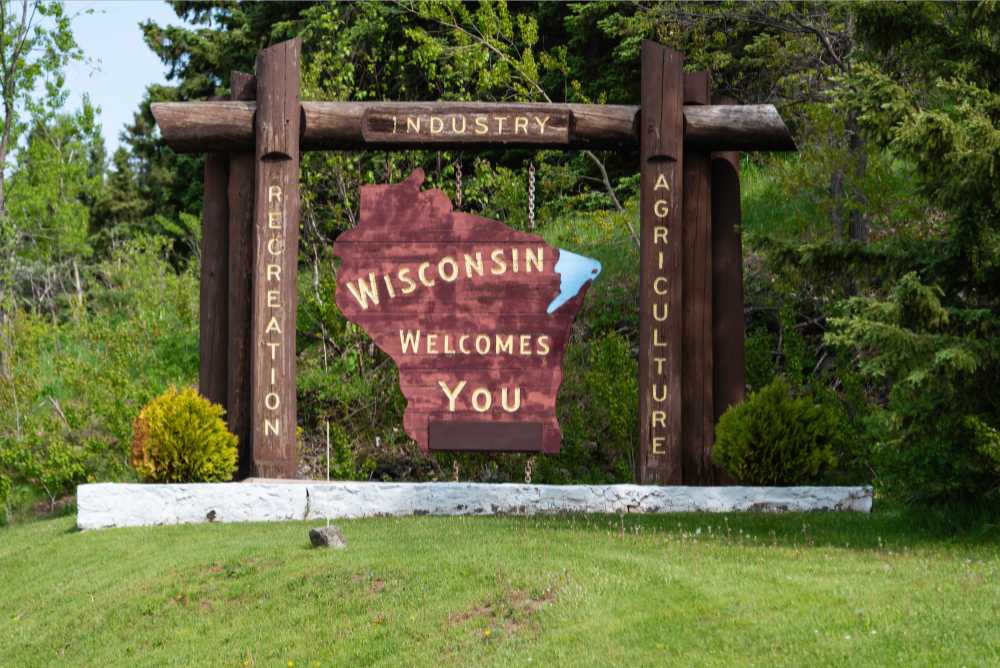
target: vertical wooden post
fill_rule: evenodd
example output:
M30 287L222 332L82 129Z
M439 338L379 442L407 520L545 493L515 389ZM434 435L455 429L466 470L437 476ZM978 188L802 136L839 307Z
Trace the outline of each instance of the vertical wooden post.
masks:
M710 455L714 434L713 374L712 263L711 166L709 152L685 149L683 160L683 244L682 261L683 283L683 386L682 390L683 440L683 483L689 485L707 485L715 483ZM705 105L710 103L710 80L708 71L686 73L684 79L684 103L688 105Z
M298 233L299 221L299 147L301 116L299 97L299 63L302 41L296 38L264 49L258 55L256 63L257 78L255 223L253 230L253 262L251 348L251 422L254 476L293 478L296 471L296 337Z
M714 411L716 421L729 406L739 403L744 399L746 383L745 352L745 332L742 253L740 227L741 221L741 198L739 178L739 152L719 152L712 154L712 232L713 306L714 386ZM719 97L713 101L717 104L736 104L732 98Z
M228 275L228 237L227 233L228 207L226 194L228 179L228 159L225 153L210 153L205 155L203 216L202 225L200 294L199 351L199 392L211 401L226 407L227 403Z
M239 438L238 478L242 479L253 475L253 450L251 436L250 394L251 390L250 353L252 246L252 231L254 224L254 178L255 156L252 150L229 154L229 173L228 192L229 214L228 226L229 244L229 294L228 405L227 418L230 431ZM256 95L256 80L253 75L237 72L231 72L231 100L254 100Z
M640 333L639 400L640 440L637 461L637 480L644 484L679 484L682 480L681 438L682 434L681 396L682 286L681 255L683 240L681 221L683 198L682 186L683 144L683 57L679 53L650 41L642 43L641 119L640 138L641 169L640 252Z

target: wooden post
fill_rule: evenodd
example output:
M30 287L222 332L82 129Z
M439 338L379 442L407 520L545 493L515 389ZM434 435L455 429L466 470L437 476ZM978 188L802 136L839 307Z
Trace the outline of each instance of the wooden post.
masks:
M296 470L296 350L297 272L299 211L299 143L300 131L299 66L301 40L297 38L266 48L258 54L256 65L257 75L255 224L253 230L253 249L251 351L251 423L254 476L293 478Z
M239 438L238 478L242 479L253 475L253 451L251 435L250 393L251 384L250 361L251 291L251 269L253 265L252 232L254 221L254 178L255 154L251 151L229 153L229 173L228 192L229 214L228 226L229 244L229 336L227 421L230 431ZM231 75L231 100L255 100L256 78L252 75L234 71Z
M681 438L682 432L681 397L682 281L681 268L683 195L682 191L684 123L683 118L683 58L679 53L650 41L642 43L641 119L640 136L641 169L640 250L640 334L639 397L640 439L637 461L637 480L644 484L678 484L682 482Z
M211 401L226 407L227 403L228 273L228 238L227 231L228 209L226 193L228 180L228 159L225 153L210 153L205 155L203 216L202 227L200 296L199 349L199 392Z
M710 456L714 435L713 370L711 176L710 153L685 146L683 161L683 250L682 255L683 289L683 386L682 390L683 454L683 483L687 485L713 485L713 467ZM710 101L710 80L708 71L686 73L684 79L684 103L690 105L707 105Z
M714 412L716 421L729 406L739 403L744 399L746 383L745 352L745 332L741 234L741 198L739 178L739 154L735 152L712 153L712 240L714 381ZM728 98L719 98L718 104L731 104L735 101Z

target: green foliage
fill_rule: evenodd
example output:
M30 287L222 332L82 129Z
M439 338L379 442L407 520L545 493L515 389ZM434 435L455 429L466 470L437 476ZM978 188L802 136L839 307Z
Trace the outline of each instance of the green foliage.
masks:
M13 484L10 478L3 474L0 474L0 511L3 511L0 515L0 526L3 526L8 520L9 509L8 508L8 500L13 490Z
M1000 328L997 317L985 309L949 308L943 304L944 291L938 286L923 284L915 273L908 273L896 285L887 299L855 298L847 302L843 315L832 320L834 330L826 337L830 344L860 351L863 357L860 369L863 374L888 388L889 432L877 445L875 465L882 483L889 492L905 500L925 502L972 502L997 496L1000 486L1000 472L995 455L995 438L1000 406L993 390L1000 373L1000 356L995 345Z
M0 457L11 451L23 460L25 452L42 464L50 460L46 449L55 447L68 452L84 466L87 480L128 480L134 476L127 464L134 418L144 404L171 384L189 384L197 379L197 320L198 294L197 277L190 272L177 273L166 260L165 240L142 239L117 248L108 259L89 269L83 309L75 309L73 318L61 321L22 310L0 322ZM48 495L36 473L29 479L18 476L17 484ZM55 495L67 491L65 486L48 485ZM19 504L23 495L15 495L11 503Z
M224 409L201 396L192 388L181 390L171 387L144 407L136 419L132 447L132 465L143 480L154 482L218 482L232 479L237 462L237 437L229 432L223 419Z
M30 485L45 492L51 505L58 499L74 492L76 485L87 481L86 456L83 448L66 443L57 436L32 436L16 441L0 442L0 472L0 477L6 477L11 481Z
M832 406L816 403L810 395L794 396L786 380L780 377L751 395L741 404L730 407L722 416L716 428L716 437L712 459L742 483L757 485L795 485L815 482L823 473L837 465L836 451L840 448L844 436L843 419Z
M619 334L613 332L569 348L565 365L565 376L559 396L558 413L563 433L563 447L558 456L536 462L536 481L556 484L579 483L595 484L630 480L634 467L634 445L638 439L638 407L637 364L628 341Z

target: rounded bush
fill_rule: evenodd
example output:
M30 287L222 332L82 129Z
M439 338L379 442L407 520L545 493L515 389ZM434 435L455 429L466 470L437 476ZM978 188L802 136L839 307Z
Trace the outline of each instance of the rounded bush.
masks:
M716 437L712 457L715 462L742 483L756 485L796 485L812 482L824 472L837 464L836 453L842 437L842 421L837 410L831 406L815 403L810 396L794 396L785 380L779 376L769 384L747 398L743 403L730 407L722 416L716 428Z
M221 406L212 403L190 388L180 391L172 387L146 405L135 420L132 447L132 464L142 480L153 482L214 482L231 480L235 472L237 457L237 437L229 432L222 418L224 411Z

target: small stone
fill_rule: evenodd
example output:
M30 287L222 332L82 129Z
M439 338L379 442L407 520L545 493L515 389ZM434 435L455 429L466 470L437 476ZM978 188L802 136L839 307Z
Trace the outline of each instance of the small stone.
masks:
M313 547L317 547L337 549L346 549L347 545L340 528L335 525L330 525L325 527L315 528L310 530L309 535Z

